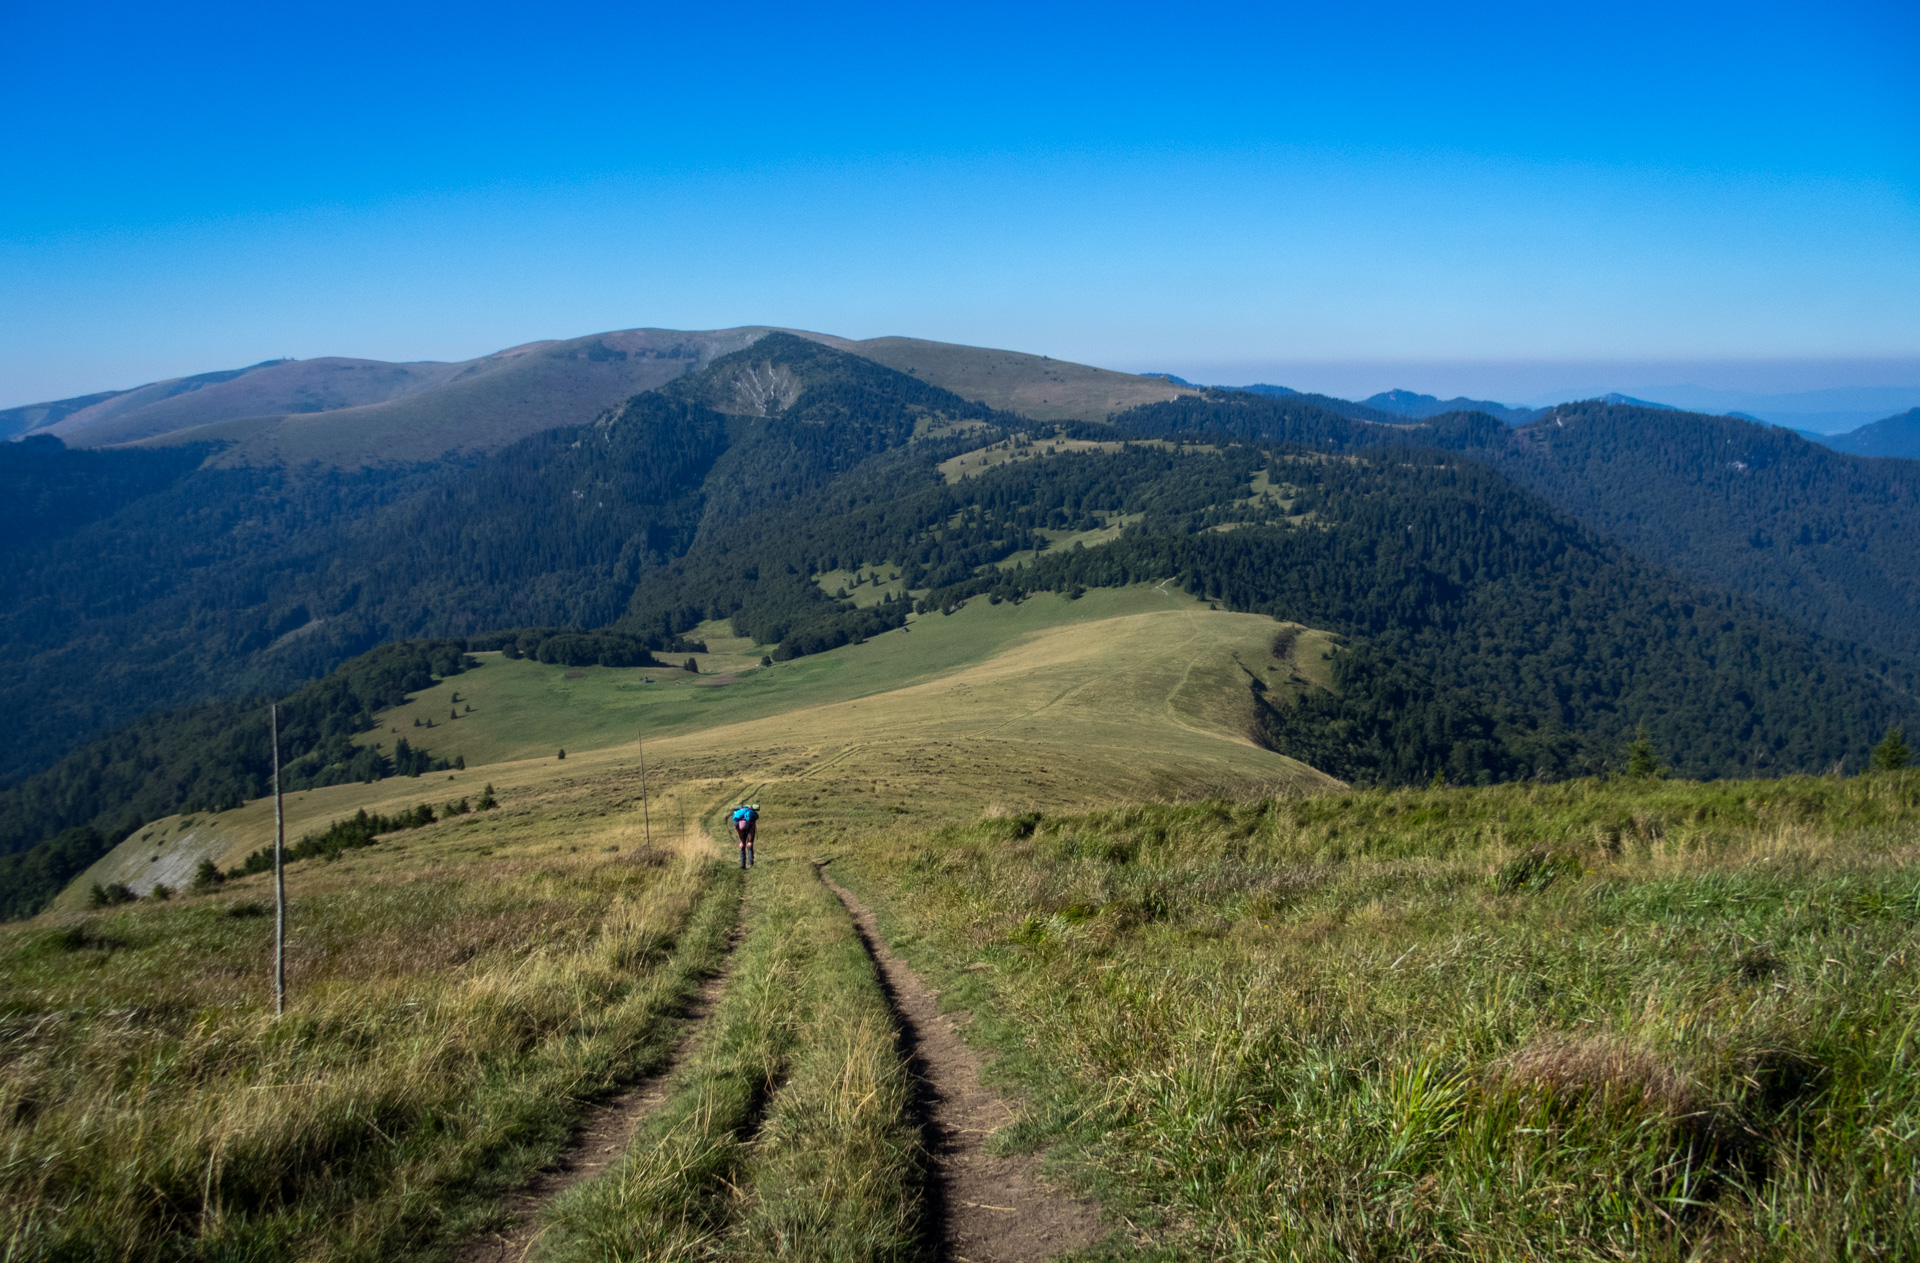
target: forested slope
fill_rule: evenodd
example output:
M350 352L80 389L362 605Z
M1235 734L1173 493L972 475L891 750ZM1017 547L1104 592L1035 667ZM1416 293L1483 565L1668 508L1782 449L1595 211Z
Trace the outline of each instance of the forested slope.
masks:
M0 485L23 488L13 511L22 527L0 554L0 699L17 721L0 732L0 785L52 763L76 742L150 712L210 697L284 692L383 642L527 625L601 626L622 614L649 571L684 553L697 537L809 493L872 454L906 442L927 421L982 424L999 414L901 374L792 335L776 334L660 391L640 394L589 425L543 431L482 459L361 468L194 467L205 450L64 451L46 440L0 446Z
M1920 408L1914 408L1844 433L1819 437L1818 442L1839 451L1864 457L1920 460Z
M1731 418L1596 402L1565 405L1515 430L1482 413L1439 414L1402 427L1345 417L1302 401L1215 391L1121 414L1115 422L1132 433L1217 434L1246 439L1304 443L1340 452L1411 443L1456 451L1494 468L1602 534L1708 588L1736 591L1825 638L1851 642L1909 664L1920 665L1920 462L1864 459L1825 449L1783 429Z
M1639 554L1708 585L1743 593L1823 636L1856 642L1920 665L1920 462L1866 459L1829 450L1790 431L1726 417L1589 403L1560 406L1542 419L1487 442L1468 442L1463 448Z
M1281 749L1349 779L1419 781L1438 771L1459 781L1608 771L1637 726L1646 723L1679 772L1697 777L1826 769L1842 759L1857 767L1888 724L1920 718L1911 696L1885 682L1881 661L1843 645L1824 644L1747 600L1696 587L1600 538L1492 471L1458 456L1421 448L1337 457L1308 449L1243 444L1216 451L1148 446L1005 465L955 484L901 471L841 489L833 514L769 525L766 549L775 577L740 595L737 622L764 630L778 625L759 620L785 574L886 560L933 588L921 607L941 610L964 598L1171 579L1232 609L1260 612L1355 637L1339 696L1315 699L1304 716L1275 711ZM1043 551L1025 568L971 575L974 568L1047 544L1046 531L1127 520L1120 538L1095 548Z

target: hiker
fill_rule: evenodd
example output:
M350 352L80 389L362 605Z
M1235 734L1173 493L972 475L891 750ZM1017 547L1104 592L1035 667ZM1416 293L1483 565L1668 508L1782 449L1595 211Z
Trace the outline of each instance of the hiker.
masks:
M758 814L757 804L748 804L739 806L732 814L731 820L738 841L741 868L746 869L754 866L754 848Z

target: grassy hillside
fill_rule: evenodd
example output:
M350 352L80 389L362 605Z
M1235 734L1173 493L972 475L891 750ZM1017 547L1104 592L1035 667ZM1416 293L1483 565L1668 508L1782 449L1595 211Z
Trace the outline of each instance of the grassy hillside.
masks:
M1373 1259L1434 1258L1836 1259L1909 1257L1919 1249L1920 1083L1910 1050L1920 989L1920 771L1893 776L1711 785L1624 783L1362 794L1001 818L933 832L836 830L833 871L882 909L887 932L958 1010L1028 1103L1009 1143L1046 1147L1136 1233L1126 1258Z
M466 364L437 362L395 363L341 357L272 361L245 369L152 383L75 410L43 428L70 446L95 448L134 442L205 424L276 414L321 412L378 403L433 389L466 369Z
M492 452L540 431L585 424L637 393L659 387L757 339L765 329L741 329L696 333L655 330L630 330L556 342L534 343L463 364L441 384L385 402L334 410L221 421L174 430L149 442L164 443L223 441L234 444L219 460L230 465L319 464L344 467L437 460L447 455Z
M764 326L712 331L633 329L525 344L467 361L394 363L342 357L274 361L0 412L0 435L39 429L77 447L208 441L235 443L227 461L251 464L320 462L340 466L439 459L446 452L491 451L537 430L580 423L638 392L658 387L768 333ZM1108 413L1182 394L1164 381L1021 353L895 337L855 341L823 334L801 335L852 352L967 398L1044 421L1104 419Z
M1189 693L1227 694L1126 648L1180 625L1242 655L1253 646L1235 617L1182 604L1042 631L937 681L663 738L650 749L652 846L642 825L630 748L296 795L296 831L360 805L410 805L495 784L503 804L291 866L290 1013L269 1016L267 877L234 878L215 890L0 927L0 1139L20 1158L0 1171L15 1247L29 1257L442 1257L472 1232L495 1228L593 1105L647 1081L657 1102L609 1166L537 1212L542 1256L921 1258L942 1178L875 970L809 861L828 860L957 1017L1011 1102L996 1146L1047 1153L1054 1171L1127 1227L1090 1258L1904 1257L1920 1245L1911 1178L1920 1087L1904 1050L1920 984L1913 967L1920 773L1714 785L1627 782L1146 802L1268 774ZM741 878L713 845L717 814L744 796L766 808L760 867ZM235 856L265 831L258 802L218 821Z
M843 794L890 812L1080 804L1143 788L1176 796L1233 788L1333 783L1307 767L1254 746L1253 677L1278 696L1325 672L1326 637L1262 617L1210 610L1181 593L1143 587L1092 591L1077 602L1049 594L1017 605L977 600L950 616L930 615L877 639L763 669L755 652L696 656L706 674L659 668L562 667L480 653L481 666L418 691L406 705L379 712L377 728L355 739L391 748L402 737L443 759L464 759L466 770L311 790L288 798L290 841L363 808L384 814L476 796L485 782L511 797L528 787L607 774L637 779L636 734L646 732L649 766L667 768L669 777L751 775L767 805L799 810ZM162 818L132 836L76 880L55 906L78 910L90 885L121 882L144 894L159 882L179 889L205 857L229 868L271 839L271 804L262 798L233 811Z
M809 335L998 410L1014 412L1039 421L1102 421L1112 413L1192 392L1164 381L1025 353L900 337L885 337L857 341Z
M1353 642L1331 677L1337 691L1265 718L1274 746L1354 783L1488 780L1604 771L1640 723L1688 775L1817 770L1860 758L1890 724L1920 722L1894 665L1643 563L1483 466L1507 428L1483 415L1386 426L1351 420L1308 401L1209 391L1119 413L1120 433L1078 425L1057 433L821 343L778 332L578 426L544 431L487 457L419 466L177 469L151 448L152 468L92 469L86 452L29 453L64 479L60 502L112 509L114 487L155 488L66 535L51 527L0 562L0 635L14 665L0 691L18 717L0 747L0 776L54 764L76 740L152 710L218 695L278 694L383 641L511 627L614 626L640 644L664 651L693 628L724 619L780 662L892 633L915 607L1166 580L1227 606L1339 631ZM1823 575L1855 602L1903 601L1903 528L1870 503L1809 551L1861 563ZM118 831L132 802L91 802L86 821ZM1396 456L1414 444L1468 447L1474 456ZM623 362L599 346L576 350L589 366ZM1726 542L1725 511L1691 507ZM218 801L175 794L166 809ZM880 567L885 585L853 582Z
M109 390L66 399L18 406L0 410L0 438L9 438L51 425L63 418L81 410L106 401L126 392Z

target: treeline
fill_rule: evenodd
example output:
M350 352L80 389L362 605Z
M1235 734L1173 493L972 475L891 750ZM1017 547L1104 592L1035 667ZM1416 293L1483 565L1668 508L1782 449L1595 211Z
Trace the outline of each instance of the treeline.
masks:
M312 590L338 553L341 524L371 514L441 474L416 468L343 471L200 467L70 533L7 543L0 555L0 702L10 720L0 738L0 785L51 765L79 741L159 710L191 705L208 698L282 694L381 642L372 630L320 603ZM68 483L93 469L92 453L61 450L55 463Z
M375 844L379 835L424 827L440 819L431 805L423 803L411 809L387 816L361 809L352 817L332 822L326 830L315 834L307 834L285 849L284 858L289 862L312 858L336 859L345 851L364 848ZM273 866L273 848L269 845L250 852L228 877L271 871ZM492 788L489 784L482 803L482 810L494 806ZM467 808L464 798L458 805L450 805L449 812L456 815Z
M0 555L14 554L32 545L65 537L141 498L167 488L197 468L214 449L207 444L97 451L69 451L56 436L39 435L0 445Z
M472 652L499 651L511 659L529 658L551 665L578 666L636 667L660 665L646 640L613 630L583 631L573 628L528 628L477 635L468 639L467 645ZM666 647L669 652L705 652L705 645L669 637Z
M1042 531L1088 530L1120 515L1209 525L1267 512L1237 503L1263 458L1254 450L1202 461L1182 449L1138 444L1101 456L1058 455L997 466L990 473L948 484L934 467L944 458L989 442L1008 442L1006 431L992 430L883 455L783 512L744 520L706 540L643 587L620 625L654 640L711 619L731 618L736 634L779 646L776 658L822 651L902 624L910 609L904 601L860 608L821 592L812 575L885 562L907 589L942 588L971 581L980 568L1050 544Z
M1146 405L1114 415L1113 424L1124 432L1142 436L1189 435L1268 443L1298 444L1343 453L1383 445L1458 449L1489 445L1505 437L1508 428L1495 418L1479 412L1450 413L1414 421L1328 399L1326 403L1343 406L1343 412L1312 402L1308 395L1279 398L1211 388L1201 393ZM1384 420L1364 420L1354 412L1368 413Z
M78 749L50 769L0 791L0 856L19 852L68 829L90 827L114 843L151 820L179 812L226 810L270 792L271 752L266 699L210 702L146 717ZM463 641L422 641L383 646L345 664L325 678L294 692L281 703L282 757L287 788L297 790L431 770L437 762L421 750L394 751L408 765L402 768L380 750L356 745L351 738L374 727L373 712L403 703L409 694L474 666ZM8 888L6 874L0 874L0 889Z
M869 563L898 570L906 586L932 588L921 609L948 609L976 593L1017 600L1027 593L1179 578L1192 592L1227 605L1340 631L1356 643L1336 661L1340 685L1268 720L1275 745L1352 781L1422 782L1437 772L1456 782L1605 771L1637 724L1645 721L1684 774L1709 776L1823 769L1845 759L1857 767L1871 741L1912 707L1882 683L1890 664L1840 645L1815 646L1801 631L1733 597L1694 590L1582 529L1496 473L1457 455L1405 447L1405 429L1383 444L1368 424L1335 416L1318 434L1349 426L1339 445L1375 459L1231 442L1220 450L1136 443L1115 452L1022 460L949 485L930 468L934 452L886 456L790 512L753 523L667 569L707 603L654 614L653 631L731 616L739 633L806 653L898 624L906 612L896 603L859 611L820 592L811 574ZM1041 530L1082 529L1119 518L1134 522L1117 543L1076 553L1047 550ZM1026 549L1040 553L1025 569L981 571ZM1196 437L1220 420L1202 401L1191 406ZM1260 471L1284 503L1250 491ZM1242 414L1298 415L1225 402Z
M65 830L41 844L19 853L0 856L0 921L29 917L40 911L72 881L132 832L132 827L107 835L90 825Z
M266 699L213 701L146 716L71 753L53 767L0 791L0 914L9 918L34 914L76 876L149 821L180 812L229 810L271 790L271 747ZM355 746L351 737L372 727L371 712L431 683L434 675L459 673L467 660L444 645L384 646L286 699L281 714L285 784L295 790L445 769L449 764L400 740L391 757L376 748Z
M485 460L385 470L198 469L72 535L10 551L0 569L0 641L11 669L0 677L0 704L18 718L0 738L0 784L46 766L77 739L129 722L139 714L215 696L279 695L384 642L429 636L467 636L495 626L604 626L624 609L640 573L686 550L703 512L702 481L726 443L726 417L650 394L593 425L535 435ZM64 452L61 460L82 471L92 453Z
M1248 441L1303 444L1340 452L1408 445L1445 448L1492 467L1609 538L1702 584L1743 594L1824 638L1856 642L1904 663L1905 687L1912 689L1920 652L1920 462L1862 459L1825 448L1785 429L1733 418L1596 402L1567 404L1516 430L1479 412L1442 414L1411 424L1374 424L1298 398L1266 399L1240 392L1212 391L1119 413L1115 424L1137 434L1215 435Z

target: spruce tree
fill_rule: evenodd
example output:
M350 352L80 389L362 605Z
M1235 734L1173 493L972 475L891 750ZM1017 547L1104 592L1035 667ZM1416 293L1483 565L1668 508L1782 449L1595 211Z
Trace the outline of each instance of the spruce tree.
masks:
M1911 762L1911 753L1905 743L1902 727L1891 727L1881 742L1873 748L1871 766L1876 771L1895 771L1905 768Z
M1627 777L1634 779L1655 779L1663 776L1665 770L1659 766L1657 753L1643 724L1638 728L1635 739L1627 745Z

